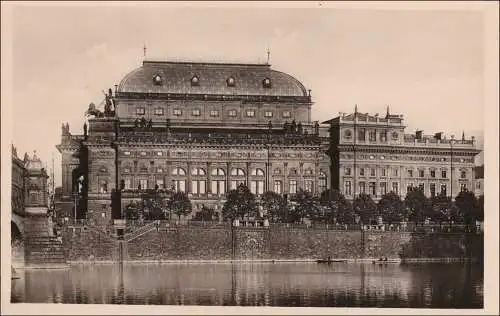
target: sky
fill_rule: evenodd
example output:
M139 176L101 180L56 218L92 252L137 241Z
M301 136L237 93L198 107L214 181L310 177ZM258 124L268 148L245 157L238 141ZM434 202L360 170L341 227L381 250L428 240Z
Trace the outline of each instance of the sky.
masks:
M272 68L293 75L312 91L313 102L312 119L322 121L336 116L341 112L352 112L356 103L360 112L385 114L388 104L392 113L404 115L408 134L420 129L429 134L440 132L460 138L463 130L468 139L472 134L482 142L484 107L484 32L482 11L467 10L384 10L323 7L299 8L214 8L132 5L89 6L62 4L47 6L27 4L13 7L11 19L12 85L12 104L1 105L12 107L12 139L20 157L35 150L49 167L54 156L56 186L60 184L60 155L54 146L60 142L61 124L68 122L72 134L83 134L84 113L90 103L100 104L104 96L102 91L113 87L129 72L142 65L143 47L147 46L147 59L154 59L238 62L265 62L268 48Z

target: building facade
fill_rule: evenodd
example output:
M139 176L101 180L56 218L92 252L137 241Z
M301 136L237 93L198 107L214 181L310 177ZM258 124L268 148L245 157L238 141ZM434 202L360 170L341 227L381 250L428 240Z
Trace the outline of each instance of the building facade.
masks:
M18 157L16 148L12 145L11 156L12 167L11 188L11 200L12 212L23 217L27 214L42 214L47 212L48 194L47 182L48 176L46 171L39 157L34 153L31 158L26 152L22 160Z
M243 182L256 194L272 191L282 194L294 194L300 187L317 195L329 187L328 128L311 121L312 102L310 92L294 77L272 69L269 64L238 64L144 61L143 66L128 74L107 94L103 113L91 104L87 113L92 116L84 126L84 135L72 135L67 124L63 125L61 143L57 147L62 155L62 184L63 198L70 208L75 202L82 216L104 222L111 218L111 191L122 185L122 209L131 201L138 198L141 191L154 188L170 188L186 192L193 204L194 213L205 205L219 212L226 192Z
M477 197L484 195L484 165L480 165L482 166L476 166L474 169L475 184L474 185L474 192Z
M331 159L332 188L340 190L348 199L352 199L362 193L368 194L377 201L385 194L392 191L404 198L411 188L419 187L428 197L442 193L453 198L457 196L461 190L474 190L474 158L480 151L476 149L475 138L467 139L462 134L462 140L448 139L441 132L433 135L424 135L422 131L418 131L414 134L406 134L403 116L390 114L388 108L386 116L372 115L357 112L357 106L353 114L342 113L337 117L323 123L330 124L331 143L329 151Z

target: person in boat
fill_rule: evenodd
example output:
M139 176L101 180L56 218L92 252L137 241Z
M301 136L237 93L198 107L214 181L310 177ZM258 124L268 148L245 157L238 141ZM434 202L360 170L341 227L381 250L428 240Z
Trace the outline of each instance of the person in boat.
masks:
M385 257L384 260L386 262L389 260L387 259L389 258Z
M333 261L331 260L331 256L328 256L328 262L329 262Z

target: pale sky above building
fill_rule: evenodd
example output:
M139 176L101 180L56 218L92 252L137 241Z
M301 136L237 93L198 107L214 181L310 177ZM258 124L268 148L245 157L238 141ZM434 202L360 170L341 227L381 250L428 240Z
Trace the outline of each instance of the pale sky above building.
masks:
M147 59L222 61L229 62L266 62L266 50L270 48L270 62L273 68L293 75L312 91L313 102L312 119L322 121L336 116L341 112L352 112L356 103L360 112L385 114L388 104L392 113L404 114L408 134L420 128L426 133L442 132L460 138L463 130L467 138L473 135L482 140L484 107L484 42L483 15L482 11L337 9L333 8L181 8L157 6L135 6L129 5L98 6L59 4L49 6L19 5L13 9L11 18L12 78L12 104L1 105L13 107L13 140L19 155L35 150L48 165L54 152L57 186L60 182L60 156L55 147L59 143L62 123L67 121L73 134L83 134L84 113L90 102L99 104L104 96L102 91L113 87L130 71L141 66L143 59L143 46L147 45Z

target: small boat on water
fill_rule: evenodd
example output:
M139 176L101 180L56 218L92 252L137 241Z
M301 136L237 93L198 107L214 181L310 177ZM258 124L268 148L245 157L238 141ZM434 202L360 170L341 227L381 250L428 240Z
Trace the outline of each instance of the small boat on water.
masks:
M401 262L401 260L399 259L389 259L385 258L383 259L373 260L372 263L375 264L383 265L388 264L400 264Z

